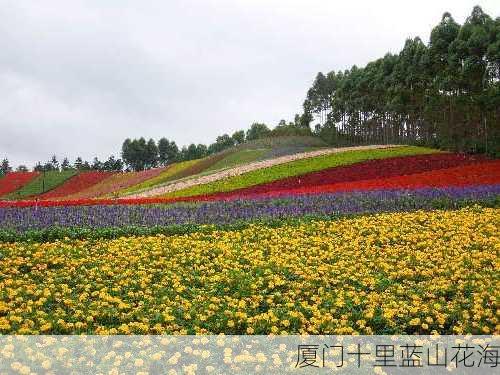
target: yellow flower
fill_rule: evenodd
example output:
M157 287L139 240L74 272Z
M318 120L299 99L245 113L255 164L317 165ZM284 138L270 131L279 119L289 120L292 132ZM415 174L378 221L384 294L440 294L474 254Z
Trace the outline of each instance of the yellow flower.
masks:
M412 326L416 326L420 325L420 320L419 318L415 318L411 320L410 320L409 324Z
M218 334L222 333L253 334L257 331L266 334L377 334L381 332L428 331L432 334L500 334L495 295L500 244L499 222L500 208L465 208L453 211L423 211L381 214L331 220L310 220L271 226L264 224L251 224L241 229L221 230L208 226L197 232L178 235L136 236L111 239L0 243L6 254L0 261L0 290L0 334L90 333L95 334ZM31 273L21 273L18 269L25 264L32 264ZM455 322L454 314L461 314L460 322ZM453 294L451 300L442 296Z

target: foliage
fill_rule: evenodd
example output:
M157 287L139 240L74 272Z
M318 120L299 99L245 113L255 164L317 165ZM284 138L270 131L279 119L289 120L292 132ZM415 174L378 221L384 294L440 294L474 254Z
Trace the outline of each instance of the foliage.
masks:
M242 130L240 130L233 133L232 138L234 142L235 145L243 144L245 141L245 132Z
M314 221L274 228L266 225L251 225L242 230L202 232L170 236L124 237L114 240L64 240L45 243L2 243L0 269L2 281L0 333L34 334L93 333L101 334L160 333L179 334L276 334L295 333L306 334L498 334L495 299L496 283L495 253L490 250L499 246L499 210L475 207L461 210L386 214L330 221Z
M269 128L265 124L261 123L253 123L246 133L246 140L249 141L268 137L272 134Z
M196 159L200 159L206 156L210 153L209 152L206 146L202 144L195 145L194 143L193 143L188 146L183 146L179 154L179 160L182 161L187 161Z
M219 152L229 148L235 145L235 140L227 134L223 134L222 136L218 136L216 139L215 143L211 144L208 148L208 151L210 154Z
M156 167L158 162L158 148L153 138L148 141L141 137L141 138L132 140L128 139L125 140L122 146L122 157L124 161L129 167L135 171L139 171Z
M115 155L111 155L108 159L102 163L101 162L101 167L98 171L108 171L113 172L111 171L121 172L123 169L124 165L122 160L118 158L118 159L113 156Z
M274 137L287 136L311 136L312 133L309 127L299 126L291 122L287 124L284 120L281 120L279 124L275 128L271 130L270 135Z
M349 70L317 75L313 85L308 91L304 106L304 116L315 117L320 121L316 126L316 133L329 143L339 145L381 143L410 143L470 152L484 152L498 156L500 151L500 18L493 19L483 12L480 7L476 7L463 25L457 24L448 12L444 14L441 23L432 30L429 44L425 45L419 38L408 39L398 55L388 54L362 68L354 66Z
M10 172L12 172L12 169L7 158L4 158L1 163L0 166L0 177L4 176Z
M165 138L161 138L158 142L158 147L159 163L162 165L172 164L179 159L179 151L178 147L174 141L170 141Z

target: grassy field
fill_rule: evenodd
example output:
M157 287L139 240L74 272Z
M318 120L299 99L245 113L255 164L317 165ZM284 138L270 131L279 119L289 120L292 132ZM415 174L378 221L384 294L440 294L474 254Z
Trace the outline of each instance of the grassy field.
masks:
M21 188L14 192L6 196L7 199L21 199L26 198L32 196L39 195L51 190L57 187L73 176L77 173L75 170L69 170L60 172L56 171L51 171L42 173L33 180L28 183Z
M179 197L199 195L235 190L288 177L295 176L337 166L352 164L358 162L373 159L380 159L390 157L424 154L437 152L436 150L422 147L407 146L394 148L356 151L349 151L293 161L293 162L278 165L263 169L256 170L251 172L202 185L199 185L166 194L165 197Z

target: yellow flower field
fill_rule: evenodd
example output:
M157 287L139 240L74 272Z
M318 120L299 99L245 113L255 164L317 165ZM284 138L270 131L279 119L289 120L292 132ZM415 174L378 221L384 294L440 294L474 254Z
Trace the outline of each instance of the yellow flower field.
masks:
M114 334L147 333L204 334L208 333L243 334L327 333L331 334L448 333L499 334L498 301L500 234L500 210L476 207L459 210L385 214L348 219L305 222L273 228L259 224L240 231L221 231L174 236L124 237L114 240L77 241L70 240L47 243L0 243L0 333L85 333Z

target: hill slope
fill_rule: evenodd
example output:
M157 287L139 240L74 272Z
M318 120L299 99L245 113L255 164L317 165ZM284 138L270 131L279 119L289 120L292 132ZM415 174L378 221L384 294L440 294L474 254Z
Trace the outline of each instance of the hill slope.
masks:
M6 175L0 178L0 197L7 195L16 191L22 187L38 176L38 172L13 172Z
M11 199L23 199L36 196L42 194L51 190L62 184L67 180L72 177L77 173L76 170L60 171L51 171L43 173L38 174L37 177L30 181L19 189L14 192L5 196L4 198Z
M342 148L323 149L306 153L301 153L249 164L199 178L149 190L135 196L137 198L156 196L175 197L199 195L233 190L276 180L283 178L320 170L330 167L376 158L383 158L391 156L401 156L435 152L434 150L415 147L405 147L386 145L375 145L371 146L365 146Z

